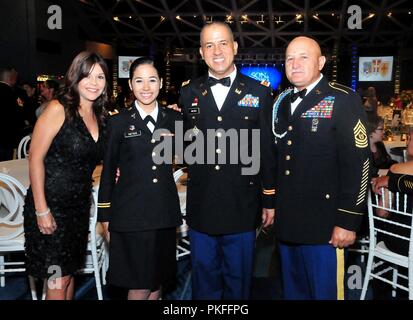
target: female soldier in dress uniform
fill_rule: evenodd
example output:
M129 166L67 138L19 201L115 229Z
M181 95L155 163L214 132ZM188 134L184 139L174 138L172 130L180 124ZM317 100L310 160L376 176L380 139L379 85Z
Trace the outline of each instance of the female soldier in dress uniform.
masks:
M155 154L154 149L159 143L154 137L153 132L159 129L167 129L169 133L161 135L161 139L172 139L175 121L178 116L174 111L161 109L156 99L163 84L151 58L142 57L134 61L130 68L129 85L136 99L132 106L111 117L108 122L108 146L105 154L98 203L99 211L98 220L103 222L106 233L110 232L110 258L108 283L128 289L128 300L154 300L159 298L161 285L175 276L176 262L175 254L176 228L181 222L179 200L172 170L172 159L159 165L154 163ZM120 173L117 179L118 168Z

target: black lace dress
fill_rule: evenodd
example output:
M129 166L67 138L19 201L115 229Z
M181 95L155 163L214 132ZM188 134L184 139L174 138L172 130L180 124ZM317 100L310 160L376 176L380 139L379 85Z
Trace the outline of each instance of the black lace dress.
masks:
M32 191L30 187L25 200L24 218L26 265L28 274L41 278L45 278L51 275L58 276L71 275L83 265L87 245L92 183L92 174L96 166L101 160L103 156L104 141L101 127L98 142L94 141L82 119L79 117L70 122L66 119L52 142L45 158L45 197L58 227L52 235L42 235L38 228Z

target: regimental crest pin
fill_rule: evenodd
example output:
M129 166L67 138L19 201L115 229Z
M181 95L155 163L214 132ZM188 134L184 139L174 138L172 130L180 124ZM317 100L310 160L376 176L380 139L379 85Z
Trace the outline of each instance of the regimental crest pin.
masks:
M199 132L200 130L196 127L198 126L194 126L193 131L194 135L196 136Z
M134 125L130 125L129 128L130 132L131 131L135 130L135 126Z

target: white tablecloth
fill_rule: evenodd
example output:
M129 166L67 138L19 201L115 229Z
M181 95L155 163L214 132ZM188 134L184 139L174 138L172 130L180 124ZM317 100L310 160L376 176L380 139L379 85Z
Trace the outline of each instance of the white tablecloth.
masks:
M0 162L0 172L11 176L18 180L26 188L28 188L30 184L29 173L28 160L26 159L20 159L16 160L13 160Z
M19 159L17 160L13 160L0 162L0 172L7 174L13 177L23 184L24 188L28 188L30 184L29 171L29 164L28 159ZM102 165L97 166L92 175L94 182L93 181L94 186L99 185L102 167Z
M387 151L389 153L393 160L394 160L398 162L404 162L403 156L396 155L390 152L392 148L401 147L406 147L406 141L400 141L400 137L396 137L394 141L383 141Z

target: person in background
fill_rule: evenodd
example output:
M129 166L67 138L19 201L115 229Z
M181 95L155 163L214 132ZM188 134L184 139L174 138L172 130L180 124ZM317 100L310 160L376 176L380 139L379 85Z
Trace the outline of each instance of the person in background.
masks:
M372 164L371 171L372 176L377 176L378 170L383 169L389 169L391 165L398 162L391 158L391 157L387 152L386 148L383 142L384 126L384 121L381 117L372 115L368 119L368 126L369 142L371 154L371 166Z
M128 300L158 300L161 295L161 288L175 279L176 263L176 227L181 224L179 199L173 176L172 157L166 163L155 165L153 150L158 144L153 135L156 130L168 130L162 141L172 138L176 122L180 115L171 110L163 110L157 100L162 83L153 60L147 57L142 57L135 60L130 67L129 85L135 97L134 103L127 109L123 108L108 120L108 146L105 154L99 193L98 210L98 221L103 222L105 233L110 236L110 252L108 282L113 285L128 289Z
M364 103L364 107L366 112L369 117L372 116L377 116L378 102L376 94L376 91L374 87L368 87L366 96L366 100Z
M24 82L22 86L26 93L26 97L24 101L24 119L25 123L27 130L26 128L26 133L30 133L33 129L35 123L37 119L36 114L36 110L39 106L39 95L38 97L36 86L29 82ZM30 131L28 132L27 131L28 129Z
M14 69L10 68L0 68L0 110L1 114L0 119L0 161L13 160L13 150L16 148L21 131L21 124L19 114L19 103L18 98L13 89L15 84Z
M372 188L374 193L381 194L382 192L382 188L388 188L390 191L408 195L407 207L411 213L413 201L413 161L406 161L408 162L395 164L391 166L386 176L377 177L372 179ZM409 246L409 242L395 237L384 234L381 234L381 238L385 243L387 248L399 254L406 255L408 254ZM393 216L384 210L377 210L376 214L382 217L390 219L393 221L410 225L411 221L409 217L397 214ZM383 224L387 231L393 232L409 238L410 236L410 230L402 227L387 224ZM407 153L409 156L413 156L413 131L411 127L408 137L407 148ZM399 199L403 199L401 195Z
M40 114L43 112L47 105L56 95L59 88L59 83L53 80L46 80L41 86L41 96L44 100L40 106L36 109L35 113L37 118L39 118Z
M273 118L273 131L276 141L274 148L277 153L276 188L275 233L280 243L280 253L285 299L344 299L344 266L345 248L354 243L365 210L367 189L369 178L369 150L366 126L367 120L359 96L348 87L335 83L329 82L321 72L326 61L317 42L312 38L300 36L293 39L287 47L285 57L286 76L294 88L289 88L280 94L274 105Z
M46 300L69 300L73 298L74 288L74 280L73 275L84 263L87 245L91 202L92 174L96 166L103 159L104 143L104 108L107 102L107 80L109 75L105 61L100 55L90 52L81 52L75 57L66 74L64 87L55 100L51 100L36 122L31 141L29 161L30 187L25 198L24 219L26 270L29 275L47 280Z

